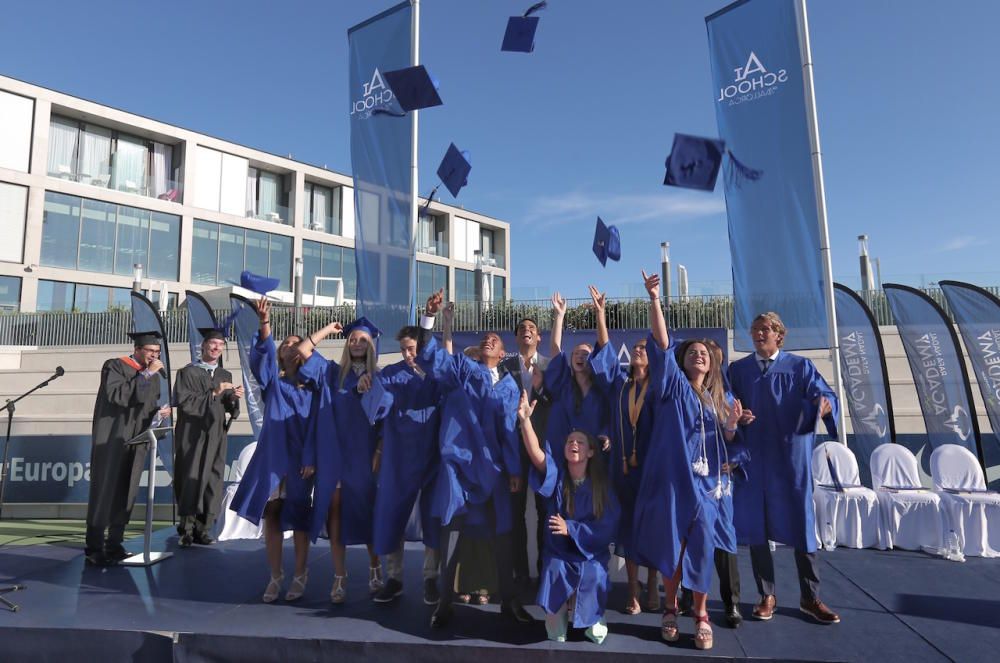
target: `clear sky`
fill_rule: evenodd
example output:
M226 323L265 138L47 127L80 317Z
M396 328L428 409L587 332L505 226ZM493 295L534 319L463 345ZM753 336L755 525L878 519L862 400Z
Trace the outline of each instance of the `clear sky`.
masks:
M710 136L717 134L704 16L726 5L725 0L551 0L542 17L533 55L499 52L506 17L523 12L532 1L421 0L421 59L439 80L445 105L420 113L421 192L435 185L434 171L450 141L471 152L474 169L458 200L443 199L511 222L514 297L539 297L557 288L569 296L583 296L590 281L616 296L638 291L639 268L658 269L660 241L670 241L672 261L687 265L693 294L731 291L724 196L662 187L663 163L675 131ZM1000 4L992 0L812 0L808 2L835 279L858 286L856 235L867 232L885 280L920 285L948 277L982 285L1000 285L996 258L1000 185L990 183L1000 170L1000 91L994 67L995 26L1000 22ZM5 3L0 22L0 73L187 128L346 173L350 172L346 30L396 2L392 0L262 1L254 0L176 0L171 3L51 0ZM589 251L597 214L623 232L623 259L603 269Z

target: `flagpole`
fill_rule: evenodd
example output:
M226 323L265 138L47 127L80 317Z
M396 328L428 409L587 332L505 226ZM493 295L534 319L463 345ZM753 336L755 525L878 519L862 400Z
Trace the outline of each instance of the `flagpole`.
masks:
M410 206L410 222L411 228L408 259L410 264L410 274L409 293L410 309L408 315L409 324L415 324L416 290L416 272L415 249L418 221L419 202L418 193L418 119L419 111L415 110L409 113L411 121L411 151L410 160L411 180L410 193L411 197ZM419 34L420 0L411 0L412 5L411 28L411 66L417 66L419 62Z
M795 5L802 64L803 79L813 167L813 177L817 198L817 213L819 228L820 254L823 270L823 287L826 299L828 326L828 337L834 384L839 402L838 430L841 442L847 444L846 425L846 402L843 382L836 314L824 183L816 106L812 60L805 0L795 0Z

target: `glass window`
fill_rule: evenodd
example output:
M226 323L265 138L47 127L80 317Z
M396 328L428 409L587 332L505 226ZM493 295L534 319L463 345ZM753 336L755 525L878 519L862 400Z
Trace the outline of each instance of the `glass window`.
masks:
M268 276L280 279L280 289L290 291L292 252L292 241L290 237L273 234L270 238Z
M497 303L505 301L505 284L506 280L504 276L493 275L493 287L492 289L493 301Z
M195 283L212 285L216 284L217 272L219 257L219 225L196 219L193 226L191 281Z
M111 299L110 308L126 310L131 310L131 288L110 288L111 294ZM157 293L154 291L154 298ZM155 297L153 301L155 302Z
M42 265L76 269L80 230L80 198L51 192L46 192L43 216L43 232L40 261Z
M73 310L85 312L102 312L107 310L109 306L109 289L108 287L77 284Z
M126 192L146 195L146 170L148 162L148 150L146 142L142 139L122 134L118 137L114 159L114 169L113 176L114 188Z
M115 273L127 275L132 274L134 264L143 264L144 272L148 262L149 229L150 211L129 207L119 206L118 211L117 244L115 267Z
M177 308L178 294L173 292L167 292L167 309L173 309ZM159 310L159 304L160 294L159 290L153 290L151 301Z
M0 310L18 310L20 301L21 278L10 276L0 276Z
M39 280L36 309L41 312L58 311L71 311L73 308L75 284L45 280Z
M269 263L268 256L269 249L268 242L268 234L264 232L253 230L246 230L246 248L245 269L259 275L268 275L268 267Z
M172 280L177 280L179 273L180 227L180 217L159 212L152 212L149 229L149 237L150 257L147 271L148 277Z
M115 240L116 208L114 204L90 200L83 200L79 252L79 269L83 270L109 273L113 272L115 252Z
M341 247L329 245L323 245L323 276L340 277L343 281L343 296L348 298L346 279L343 278L343 255L345 251L351 251L351 249L344 249ZM329 296L336 296L337 286L336 282L326 282L321 285L320 293Z
M310 241L303 241L303 283L302 288L304 294L312 295L314 291L315 276L323 276L322 269L322 253L323 245L318 242ZM319 293L322 293L322 283L321 281Z
M81 148L80 152L79 175L79 181L98 186L107 187L111 178L111 154L112 134L111 130L89 124L85 125L80 137Z
M0 236L2 240L0 244L0 261L21 262L23 255L24 234L25 228L28 187L0 182Z
M342 276L344 283L344 297L348 299L357 299L357 277L355 257L355 251L352 249L342 249Z
M218 226L219 240L218 265L218 280L212 282L221 285L226 285L230 283L240 283L240 275L244 268L259 274L266 274L266 261L264 272L256 271L251 267L244 267L244 248L246 233L244 229L222 224Z
M52 117L49 129L48 156L48 174L57 177L71 178L76 171L76 165L79 135L79 126L77 122L57 117Z
M475 272L469 270L455 269L455 298L457 302L470 301L475 301Z

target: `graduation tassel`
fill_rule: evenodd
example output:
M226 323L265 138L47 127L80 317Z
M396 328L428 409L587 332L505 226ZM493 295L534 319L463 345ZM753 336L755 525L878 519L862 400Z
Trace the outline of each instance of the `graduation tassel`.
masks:
M632 453L629 459L628 465L633 468L638 467L637 452L634 447Z
M371 115L387 115L393 117L405 117L406 113L402 111L395 111L391 110L386 106L382 106L371 109Z
M427 202L422 206L420 211L420 215L424 215L433 201L440 185L440 183L435 186L427 197Z
M726 150L729 157L730 166L727 175L727 179L728 183L740 189L744 181L757 181L764 175L764 170L753 169L744 164L735 157L731 150Z
M526 18L530 16L534 13L543 9L547 7L547 0L542 0L542 1L532 5L528 9L521 17Z

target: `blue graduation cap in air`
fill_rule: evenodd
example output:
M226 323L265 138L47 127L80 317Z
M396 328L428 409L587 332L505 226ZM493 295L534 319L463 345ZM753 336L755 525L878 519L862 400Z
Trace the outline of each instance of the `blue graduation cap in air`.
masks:
M385 72L383 76L403 110L407 112L440 105L443 103L437 91L438 82L432 78L423 65L416 66Z
M608 259L616 261L620 260L621 255L620 240L620 233L616 226L607 226L599 216L596 225L593 245L592 250L604 267Z
M459 151L455 144L451 143L437 171L437 175L453 197L457 197L461 188L467 184L467 178L471 170L471 165L468 151Z
M529 53L534 51L534 39L540 18L531 14L546 8L547 4L544 0L533 5L521 16L510 17L506 29L500 51Z
M342 332L345 338L350 335L350 333L357 329L360 329L368 333L371 338L375 340L382 334L381 330L373 323L365 317L361 316L354 321L345 326Z
M677 133L676 132L671 151L666 160L666 175L664 181L665 185L709 191L713 191L725 151L725 141Z
M246 289L261 295L266 296L268 292L278 289L280 283L280 279L255 274L245 269L240 276L240 286Z
M393 400L392 396L385 388L380 379L372 377L370 388L362 395L361 400L362 409L366 414L371 425L375 425L376 421L385 417L391 407Z

